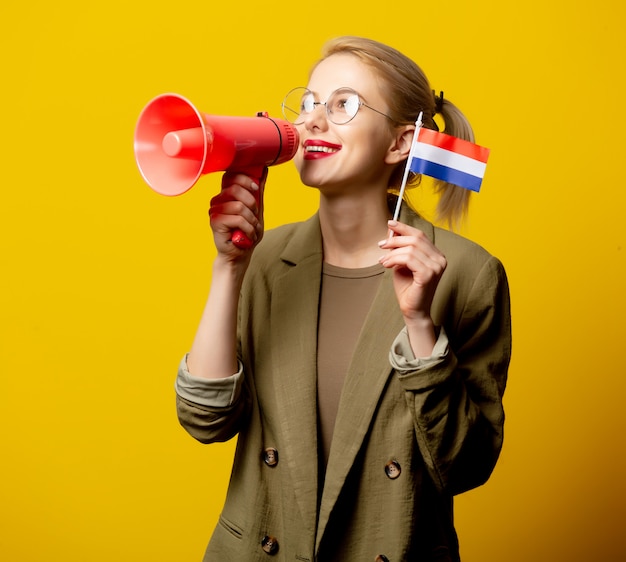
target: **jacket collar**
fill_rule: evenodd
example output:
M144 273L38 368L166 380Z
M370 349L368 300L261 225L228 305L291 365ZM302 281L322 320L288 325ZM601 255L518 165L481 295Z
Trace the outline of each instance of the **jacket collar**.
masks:
M323 259L323 254L320 221L317 213L306 221L301 223L300 227L295 230L293 235L282 251L280 257L284 262L296 265L311 258ZM404 203L401 207L399 219L400 221L413 226L423 231L432 243L436 237L433 224L418 215L408 204Z

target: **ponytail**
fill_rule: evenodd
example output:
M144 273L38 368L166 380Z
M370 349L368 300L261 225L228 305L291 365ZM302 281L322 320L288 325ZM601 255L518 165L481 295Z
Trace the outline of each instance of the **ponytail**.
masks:
M435 180L435 190L439 198L436 209L436 219L447 223L451 230L455 228L467 214L469 206L471 191L453 184L439 180ZM475 142L474 134L470 123L461 111L452 103L443 97L443 91L439 96L435 96L435 102L436 112L441 115L444 125L443 133L471 142Z

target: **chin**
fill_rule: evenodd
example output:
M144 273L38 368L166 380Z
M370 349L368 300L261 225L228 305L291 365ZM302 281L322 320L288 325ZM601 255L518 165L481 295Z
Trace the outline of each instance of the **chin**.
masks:
M313 181L315 180L308 179L304 176L301 175L300 178L303 185L311 188L318 189L322 184L319 182Z
M297 168L300 178L301 182L306 186L315 188L319 187L323 183L319 177L312 173L306 166L298 165Z

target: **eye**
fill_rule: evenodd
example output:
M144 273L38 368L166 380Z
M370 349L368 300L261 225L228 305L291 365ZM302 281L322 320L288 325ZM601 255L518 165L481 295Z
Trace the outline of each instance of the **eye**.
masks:
M315 107L315 101L314 97L312 93L306 93L302 98L300 108L301 113L309 113L313 111Z
M343 104L344 112L351 117L355 116L358 110L360 105L360 101L358 95L352 94L346 98Z
M336 92L328 102L329 112L340 115L345 115L351 118L355 116L360 106L360 100L358 96L354 91L348 89L346 90L341 90Z

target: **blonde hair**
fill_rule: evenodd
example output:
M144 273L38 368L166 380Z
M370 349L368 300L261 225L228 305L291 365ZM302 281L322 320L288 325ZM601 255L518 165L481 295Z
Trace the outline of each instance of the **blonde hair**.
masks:
M382 88L389 107L389 116L399 125L413 124L417 120L419 113L423 112L423 126L435 130L440 130L434 120L434 116L438 113L444 122L444 133L473 142L474 136L470 123L460 110L446 98L436 97L425 74L416 63L396 49L371 39L352 36L343 36L328 41L323 48L321 61L335 54L352 54L365 63L374 68L382 83ZM446 222L453 228L467 213L471 191L436 179L435 188L439 197L436 212L438 220ZM400 187L406 161L398 165L390 179L389 191L396 194ZM410 173L406 187L419 185L421 178L420 174Z

